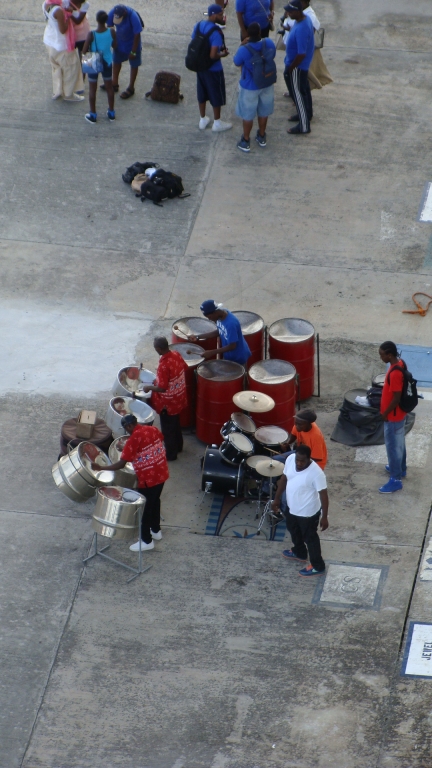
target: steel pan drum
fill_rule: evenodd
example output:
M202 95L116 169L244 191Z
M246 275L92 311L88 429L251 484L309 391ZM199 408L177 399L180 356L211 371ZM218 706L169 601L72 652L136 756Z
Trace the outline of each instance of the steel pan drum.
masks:
M248 374L249 387L253 390L261 391L273 398L275 402L275 408L268 412L255 414L255 420L258 427L266 425L277 425L290 433L294 422L296 395L296 370L290 363L283 360L270 359L261 361L250 368Z
M376 387L380 387L383 388L387 374L388 373L380 373L373 377L372 382L372 386Z
M243 464L235 465L227 463L222 457L219 450L208 446L205 451L202 474L202 490L206 491L206 484L210 483L210 491L223 494L229 493L237 497L241 496L243 491L245 471Z
M114 482L114 473L108 469L109 463L107 456L96 446L89 442L82 442L74 449L60 459L54 466L52 470L53 479L59 489L69 498L79 503L83 502L95 494L96 488ZM100 464L107 466L106 470L95 471L91 469L91 464L94 460Z
M114 486L110 488L98 490L96 505L92 518L93 529L99 534L117 540L128 540L137 536L139 519L138 510L144 508L145 498L134 490Z
M253 444L246 436L240 433L231 433L225 441L220 445L220 453L223 459L229 462L229 463L238 464L253 453Z
M114 474L115 476L114 481L115 485L124 488L137 488L137 477L131 463L127 463L123 469L117 470ZM108 452L109 458L113 464L120 460L123 449L128 437L122 436L115 440L111 445Z
M180 427L185 428L195 426L196 394L196 368L205 361L202 355L204 350L202 346L188 342L183 343L177 343L170 345L170 350L176 351L181 355L188 367L185 374L187 401L187 405L180 413Z
M243 366L231 361L221 360L212 360L201 364L197 369L197 399L196 422L196 437L206 443L219 445L222 441L220 431L223 425L229 420L232 410L232 398L235 393L243 390L245 370Z
M197 337L197 342L204 350L211 350L216 348L219 334L215 323L202 316L200 317L188 317L182 318L173 323L172 330L172 344L190 342L188 337L192 335ZM201 340L200 335L210 333L213 335L209 338Z
M220 431L222 437L226 439L230 433L239 432L250 436L254 434L256 429L255 422L248 416L240 412L236 412L231 414L230 418L222 427Z
M299 378L299 400L304 400L312 396L314 391L314 367L315 345L315 331L313 325L305 320L297 318L284 318L273 323L269 328L269 357L289 361L295 368Z
M136 416L139 424L153 424L155 413L151 407L147 403L127 397L117 397L110 400L106 416L106 422L113 434L114 438L127 434L121 425L121 420L123 416L131 413Z
M236 316L240 323L242 333L251 351L251 355L246 364L247 368L264 358L265 325L262 317L255 313L247 311L233 311L232 314Z
M112 389L112 393L113 397L117 396L130 397L135 392L137 397L141 399L150 399L152 392L144 393L142 388L147 384L152 384L155 378L155 373L149 370L145 369L140 370L139 366L131 365L120 370L114 383Z

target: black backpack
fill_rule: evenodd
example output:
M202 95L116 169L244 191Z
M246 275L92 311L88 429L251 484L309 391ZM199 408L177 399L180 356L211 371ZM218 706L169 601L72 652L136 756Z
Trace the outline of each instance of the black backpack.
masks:
M189 196L189 193L185 193L181 177L171 172L159 168L151 177L148 181L143 182L140 194L135 196L141 197L141 201L150 200L156 205L162 207L162 200L178 197L185 198Z
M413 411L418 404L417 381L408 370L403 360L400 360L403 365L395 365L387 375L387 383L390 384L390 373L396 370L403 372L404 381L399 407L406 413Z
M144 182L141 186L141 192L135 196L140 197L142 202L146 200L150 200L156 205L162 207L162 200L166 200L168 196L165 188L155 183L151 180Z
M205 33L201 32L200 22L197 27L195 34L188 46L185 62L186 68L194 72L201 72L209 69L215 62L210 56L210 51L211 47L209 41L209 37L215 30L221 33L222 41L222 45L224 45L224 37L219 27L214 25Z
M147 162L143 163L137 162L128 168L122 176L123 181L128 184L131 184L136 175L144 173L149 168L159 168L158 164L153 162Z

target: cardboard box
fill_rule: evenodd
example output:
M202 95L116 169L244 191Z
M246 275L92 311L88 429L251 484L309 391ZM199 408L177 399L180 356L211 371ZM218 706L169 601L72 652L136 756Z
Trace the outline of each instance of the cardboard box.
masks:
M83 410L79 414L77 422L76 433L77 437L82 438L88 439L92 437L94 428L96 421L97 415L95 411Z

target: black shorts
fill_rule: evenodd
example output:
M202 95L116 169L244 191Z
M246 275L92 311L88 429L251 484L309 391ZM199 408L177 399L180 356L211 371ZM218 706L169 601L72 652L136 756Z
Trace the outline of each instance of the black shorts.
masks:
M199 103L210 102L211 106L216 107L220 107L226 105L226 95L224 74L223 70L211 71L210 69L197 73L197 97Z

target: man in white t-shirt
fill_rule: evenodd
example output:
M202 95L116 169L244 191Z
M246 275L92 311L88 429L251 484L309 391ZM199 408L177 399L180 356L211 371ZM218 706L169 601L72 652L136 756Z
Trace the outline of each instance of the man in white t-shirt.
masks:
M325 564L321 554L320 540L317 531L319 523L322 531L328 529L328 498L326 477L323 471L311 458L311 451L308 445L301 444L296 448L296 452L288 457L285 464L284 472L279 481L272 507L275 512L280 509L280 502L283 492L286 491L288 509L286 515L286 525L292 539L293 544L292 549L283 551L283 556L289 559L306 562L309 553L310 564L298 572L300 576L313 576L324 572Z

